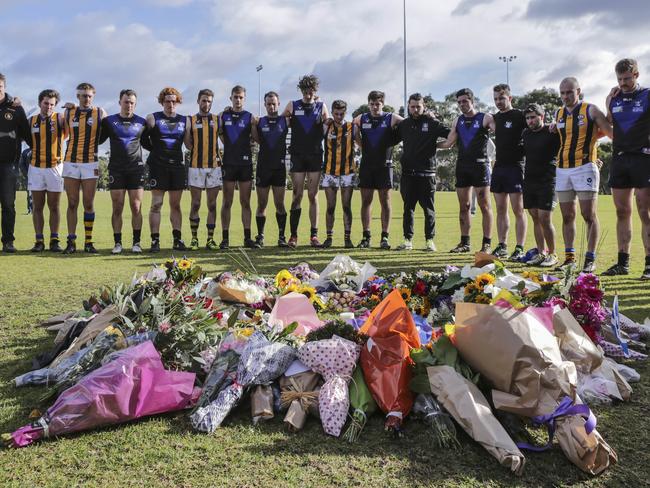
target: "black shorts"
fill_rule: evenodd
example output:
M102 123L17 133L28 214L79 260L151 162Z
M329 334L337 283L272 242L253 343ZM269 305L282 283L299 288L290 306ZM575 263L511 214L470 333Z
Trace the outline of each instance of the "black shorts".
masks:
M282 168L269 169L263 168L258 167L256 177L256 187L267 188L271 186L278 187L286 187L286 168L282 167Z
M149 185L151 190L172 191L184 190L187 185L187 174L185 166L175 165L149 165Z
M508 194L515 193L521 193L523 190L524 170L523 165L511 164L513 165L503 165L497 166L495 165L492 172L490 189L492 193L504 193Z
M245 182L253 180L253 168L252 164L250 165L227 165L222 166L223 180L232 182L234 181Z
M359 188L370 189L391 189L393 186L393 168L389 166L381 166L377 167L360 165L359 174Z
M614 154L610 168L609 187L619 189L640 188L645 188L650 187L650 155L629 153Z
M524 180L523 189L523 203L525 209L538 209L548 211L552 211L556 204L555 191L555 179L550 179L546 181L541 180L529 181Z
M490 186L491 170L489 163L478 163L474 164L456 165L456 188L477 187L483 187Z
M291 161L290 172L298 173L305 172L320 172L322 169L323 161L323 157L321 153L312 153L310 154L297 152L295 153L291 153Z
M145 166L143 165L130 168L109 167L108 172L109 190L135 190L144 188L145 184Z

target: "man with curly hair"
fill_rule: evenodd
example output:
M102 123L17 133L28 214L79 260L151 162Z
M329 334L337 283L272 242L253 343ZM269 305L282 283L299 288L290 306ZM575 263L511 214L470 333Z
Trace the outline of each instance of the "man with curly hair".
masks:
M291 137L290 149L291 163L290 169L293 187L293 196L290 213L290 229L291 235L287 245L293 248L297 246L297 235L301 212L301 206L306 178L309 203L310 233L310 244L314 247L320 247L322 243L318 239L318 201L317 197L323 160L323 123L330 117L326 106L316 95L319 88L319 79L314 75L304 75L299 81L297 86L302 94L302 98L288 103L282 115L290 119Z
M176 88L166 87L161 90L158 97L158 101L162 106L164 110L147 115L146 120L152 148L147 160L149 168L149 183L152 194L152 199L149 217L149 221L151 233L151 244L150 253L160 252L160 236L159 232L162 207L165 193L169 193L170 220L172 225L173 243L173 249L180 251L187 250L181 235L182 222L181 203L182 193L186 186L186 174L182 147L186 130L189 125L186 117L176 112L177 106L182 103L182 95Z

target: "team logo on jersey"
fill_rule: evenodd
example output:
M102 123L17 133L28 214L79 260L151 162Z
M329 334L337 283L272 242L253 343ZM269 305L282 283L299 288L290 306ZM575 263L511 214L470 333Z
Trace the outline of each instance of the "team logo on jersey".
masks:
M86 122L87 122L88 125L93 125L94 122L92 117L88 117Z
M372 124L370 123L363 123L362 125L362 129L372 129ZM382 127L384 126L382 123Z
M232 124L232 121L230 120L226 120L225 122L224 120L224 125L229 126L233 125Z
M7 112L4 114L4 118L7 120L12 120L13 118L13 114L11 112Z
M382 128L386 128L387 126L387 125L386 121L382 121L381 126Z
M478 129L480 127L479 122L477 119L475 122L474 120L473 127L473 128L477 128Z
M512 121L506 121L505 124L505 128L512 128Z
M424 122L422 125L422 131L424 132L428 132L429 126L427 122Z
M270 132L270 127L266 126L262 127L262 132Z

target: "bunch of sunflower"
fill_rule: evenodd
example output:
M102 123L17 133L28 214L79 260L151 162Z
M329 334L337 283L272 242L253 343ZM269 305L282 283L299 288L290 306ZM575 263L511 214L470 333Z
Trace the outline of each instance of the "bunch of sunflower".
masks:
M172 280L177 285L188 283L194 283L204 276L202 268L195 264L194 260L185 258L179 259L174 259L176 258L166 260L163 266L165 270L167 278Z
M492 300L492 296L486 292L486 287L494 284L496 279L495 276L489 273L482 273L473 280L466 284L464 290L465 295L464 300L465 302L469 302L485 304L490 304Z

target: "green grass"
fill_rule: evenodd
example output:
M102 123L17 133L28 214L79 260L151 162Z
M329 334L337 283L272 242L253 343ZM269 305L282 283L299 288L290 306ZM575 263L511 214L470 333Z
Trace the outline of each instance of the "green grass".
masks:
M609 408L595 408L601 434L618 452L620 463L595 479L584 474L567 461L558 449L542 454L528 454L523 478L514 477L462 433L462 449L456 453L432 449L428 432L415 422L406 422L406 437L396 441L384 435L381 416L372 417L360 443L352 446L324 435L318 421L311 419L303 433L287 434L279 418L253 428L247 405L242 405L224 427L211 436L193 433L185 414L163 415L127 425L117 426L49 441L18 451L0 450L0 486L138 485L185 486L370 486L645 486L650 463L646 445L649 428L650 370L646 365L635 365L642 376L629 403ZM127 280L171 255L171 232L165 212L161 229L163 252L159 255L111 256L110 196L102 191L97 197L95 242L102 253L98 256L75 255L70 257L29 254L33 238L32 219L24 214L24 193L18 196L17 248L24 250L14 256L0 255L3 276L0 282L0 432L7 432L27 423L29 412L36 407L43 411L50 405L37 402L42 388L15 388L10 380L29 369L32 357L50 347L53 337L35 325L43 319L60 312L78 309L82 300L102 285ZM454 193L439 193L436 197L438 206L436 243L441 252L431 254L417 249L424 248L422 212L416 210L416 250L408 252L351 249L350 254L359 261L368 260L383 272L422 268L435 269L447 263L462 265L471 259L446 253L458 240L457 205ZM317 251L306 246L309 229L306 206L300 227L302 247L292 251L270 247L249 253L259 272L270 273L305 259L320 270L335 254L347 251L341 248ZM643 261L637 222L632 254L632 276L604 280L608 297L618 291L623 312L640 321L650 314L648 287L637 280ZM614 211L610 197L600 197L600 216L605 236L598 260L602 269L616 259ZM234 267L226 254L203 251L189 254L210 274ZM401 236L401 199L396 192L393 196L392 244L397 245ZM231 244L242 243L243 233L235 203L231 228ZM275 243L276 231L272 203L266 230L267 243ZM359 199L355 192L353 241L360 240ZM375 201L372 232L375 247L380 233L379 207ZM339 208L335 230L335 246L343 245L342 222ZM472 233L474 247L480 242L480 215L474 219ZM189 195L184 195L185 239L189 241L187 214ZM321 238L324 234L324 198L321 194ZM123 234L125 243L130 243L131 235L128 223ZM205 217L202 213L201 242L205 240ZM148 227L145 223L144 244L148 246ZM555 213L556 225L559 232L559 211ZM150 206L147 194L144 209ZM532 230L527 245L532 244Z

